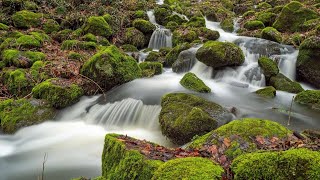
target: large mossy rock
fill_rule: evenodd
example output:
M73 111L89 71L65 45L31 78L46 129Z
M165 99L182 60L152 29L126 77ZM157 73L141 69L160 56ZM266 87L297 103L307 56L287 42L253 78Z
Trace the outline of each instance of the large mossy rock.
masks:
M127 148L125 143L120 139L121 135L113 134L108 134L105 138L105 142L102 157L102 176L107 179L115 179L138 180L142 180L151 179L154 173L159 167L163 163L162 161L149 159L144 155L137 150Z
M21 69L17 69L13 70L11 69L7 69L9 70L3 70L2 78L4 83L8 89L11 94L17 97L23 97L29 94L30 93L33 86L33 82L32 81L28 76L28 75L25 70Z
M244 55L241 49L236 45L232 43L227 42L209 41L208 41L197 51L196 56L198 60L211 67L216 68L214 69L229 66L236 66L241 65L244 61Z
M294 100L296 102L300 104L311 106L311 107L318 106L320 105L320 90L308 90L298 93Z
M177 29L173 32L172 37L172 42L174 46L179 45L179 44L187 42L187 43L191 43L196 40L199 40L198 34L192 29Z
M229 148L233 148L233 150L237 155L247 152L256 151L257 149L255 144L253 143L256 136L261 136L266 138L270 138L274 137L281 138L287 137L291 132L290 130L276 122L268 120L259 119L251 118L247 118L245 119L235 120L227 124L222 126L217 129L195 139L189 146L189 148L200 148L207 144L216 144L219 140L219 138L226 138L231 140ZM242 149L240 150L244 152L237 152L240 144L246 144L247 148ZM232 140L231 137L235 137ZM248 143L242 143L246 141Z
M162 25L166 25L169 19L168 18L170 15L171 17L172 12L169 8L159 7L158 7L154 9L154 13L157 23L158 23Z
M260 96L262 97L269 98L274 98L276 95L276 89L274 87L270 86L267 87L262 89L257 90L255 93Z
M318 88L320 88L320 37L318 36L314 36L307 39L301 44L299 49L299 53L296 64L297 68L296 70L298 79L309 83Z
M303 91L304 90L301 85L297 82L293 81L282 74L280 72L279 74L270 78L270 80L269 85L274 87L275 89L292 93L298 93Z
M275 29L276 28L271 27L267 27L263 29L261 33L261 37L264 39L271 40L269 41L274 41L278 43L281 43L282 41L282 34Z
M152 34L153 32L156 28L156 26L154 25L149 21L142 19L138 19L134 20L132 24L133 24L133 28L134 27L145 34Z
M245 180L264 179L320 179L320 153L316 151L313 151L305 149L291 149L291 150L276 152L259 152L242 155L236 158L232 163L231 168L234 173L234 180L240 180L247 179Z
M146 44L146 42L144 34L140 31L134 27L130 27L132 28L127 28L125 31L124 40L126 44L130 44L136 46L134 47L140 48L144 47Z
M90 78L99 84L103 88L106 90L109 90L114 87L125 83L135 79L141 77L141 70L138 65L134 58L127 55L122 52L115 46L110 46L103 50L102 50L90 58L83 66L80 73Z
M191 48L191 45L188 43L183 43L181 44L180 44L174 47L170 52L166 54L165 59L165 61L164 66L167 67L171 67L175 61L176 61L179 56L180 52L181 52L190 48Z
M265 28L265 24L264 26L263 22L255 20L251 21L249 21L244 24L244 28L248 29L249 30L254 30L261 29Z
M258 59L258 63L261 68L263 71L263 73L268 81L269 81L272 76L277 76L275 75L279 74L279 69L276 62L269 58L265 57L261 57Z
M43 122L45 120L53 118L55 114L54 108L50 108L46 102L40 100L30 99L32 100L22 99L17 100L9 99L8 100L0 101L0 114L1 130L5 133L13 133L19 129L20 128L32 125Z
M90 16L86 23L83 29L84 32L87 33L91 33L95 35L100 36L107 37L107 38L113 34L111 27L109 25L103 17L98 17L92 16L91 18Z
M152 76L161 74L163 70L163 65L159 62L143 62L139 64L140 69L141 67L143 77L152 77Z
M217 128L218 124L222 124L231 119L232 115L225 109L221 106L213 102L208 101L204 99L194 95L182 93L171 93L173 94L168 94L162 97L161 103L162 109L160 113L159 119L162 132L167 137L173 142L180 145L184 144L188 142L196 135L201 135L214 129Z
M2 52L2 60L6 66L13 66L21 68L27 68L31 67L34 62L38 61L42 61L46 59L46 55L45 54L41 52L25 51L19 51L15 49L7 49Z
M180 158L171 160L163 164L156 170L152 179L153 180L159 180L180 179L184 179L205 180L220 180L222 177L222 173L224 172L223 168L212 161L208 159L197 157L189 157L187 158Z
M52 78L54 79L49 79L37 85L32 89L33 97L47 100L53 107L58 108L63 108L71 105L79 101L80 97L84 94L82 88L63 79L62 79Z
M22 11L17 12L12 16L12 20L15 27L20 28L24 28L37 27L41 25L41 19L43 16L42 14L38 13L31 12L31 11L24 10Z
M189 72L190 73L185 74L183 78L180 80L180 84L187 89L198 92L205 93L210 93L211 91L211 89L199 78L193 73Z
M315 19L318 17L318 13L310 9L305 7L304 5L297 1L293 1L288 4L284 6L280 14L276 19L275 23L272 26L281 32L295 32L300 31L300 26L305 23L304 22L309 20L311 19Z

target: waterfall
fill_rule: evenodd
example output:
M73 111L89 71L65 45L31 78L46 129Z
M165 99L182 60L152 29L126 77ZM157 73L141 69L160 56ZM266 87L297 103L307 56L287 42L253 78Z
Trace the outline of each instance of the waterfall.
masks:
M147 10L147 15L149 19L149 21L153 24L157 26L158 25L155 18L154 11L152 10L148 11Z
M153 33L150 40L148 47L149 48L155 49L158 50L163 47L172 47L172 35L170 30L162 28L163 27L158 27Z
M297 79L296 78L296 62L299 52L298 50L297 50L292 53L279 55L272 56L271 58L278 62L278 66L280 70L281 74L282 73L289 78L293 80Z
M116 129L121 128L143 127L147 129L157 129L158 125L158 116L160 112L161 108L159 105L144 105L142 101L129 98L121 101L101 105L97 104L91 107L90 110L86 116L85 119L88 123L101 125L108 130Z

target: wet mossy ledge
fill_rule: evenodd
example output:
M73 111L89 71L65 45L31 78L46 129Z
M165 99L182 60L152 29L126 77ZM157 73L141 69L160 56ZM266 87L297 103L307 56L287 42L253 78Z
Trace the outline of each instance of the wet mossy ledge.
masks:
M211 91L211 89L199 78L193 73L189 72L190 73L186 73L180 81L180 84L187 89L198 92L203 93L210 93Z
M159 116L159 120L162 133L166 136L173 142L180 145L184 144L190 141L194 136L198 135L202 135L218 127L218 124L222 124L227 120L231 120L232 116L226 109L219 105L213 102L208 101L200 97L191 94L179 93L173 93L162 96L161 103L162 108Z

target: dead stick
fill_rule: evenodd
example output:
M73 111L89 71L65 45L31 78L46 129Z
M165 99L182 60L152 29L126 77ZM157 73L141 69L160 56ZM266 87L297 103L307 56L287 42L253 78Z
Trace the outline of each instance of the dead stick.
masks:
M295 96L293 96L292 99L289 111L288 124L287 123L288 127L290 125L291 117L291 113L294 99Z
M103 90L98 83L97 83L93 80L88 77L81 74L78 74L82 77L83 77L88 80L92 82L100 89L103 94L103 95L106 100L106 96Z

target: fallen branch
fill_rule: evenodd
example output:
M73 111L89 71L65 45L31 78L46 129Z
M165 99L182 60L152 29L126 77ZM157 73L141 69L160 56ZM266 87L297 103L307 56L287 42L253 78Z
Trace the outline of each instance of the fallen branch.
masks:
M81 74L77 74L84 78L92 82L100 89L103 94L104 99L106 100L106 95L100 85L90 78Z

